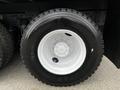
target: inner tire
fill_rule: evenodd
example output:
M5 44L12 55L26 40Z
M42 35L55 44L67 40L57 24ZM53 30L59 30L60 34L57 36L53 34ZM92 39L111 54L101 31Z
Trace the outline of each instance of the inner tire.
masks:
M100 31L96 28L94 24L79 12L69 9L54 9L56 10L52 10L42 13L31 22L26 29L23 35L21 43L21 56L26 66L29 70L33 76L34 76L39 80L47 84L57 86L68 86L77 84L85 80L92 75L99 65L101 61L103 53L103 44L102 35ZM47 39L45 37L51 33L54 32L59 32L60 30L62 31L69 37L75 38L74 33L77 35L81 38L84 44L82 48L81 49L79 43L73 45L73 52L75 53L71 53L68 51L71 54L66 54L68 50L66 45L62 43L63 44L59 43L58 46L54 46L58 49L52 48L52 45L57 45L55 44L50 44L55 38L57 42L69 42L69 40L63 40L65 39L64 35L61 35L57 34L50 39L50 37ZM58 59L60 58L64 62L64 60L68 60L68 61L73 63L76 62L77 60L78 64L82 60L84 61L80 64L77 65L80 67L78 67L72 71L72 69L68 72L64 69L69 67L69 63L67 65L63 63L63 68L61 64L62 69L58 69L58 70L62 70L60 74L60 72L49 70L51 69L46 67L50 64L44 65L45 64L47 64L42 62L47 61L49 62L47 58L45 60L41 60L41 58L45 56L43 55L47 55L46 57L51 57L52 54L53 56L52 60L52 58L48 59L59 65ZM41 46L43 46L42 51L43 49L43 53L41 51L39 52L40 45L44 39L49 41L50 40L52 41L50 43L46 43ZM73 39L73 42L70 38L71 43L68 43L69 48L71 48L73 43L75 43L75 39ZM79 58L79 53L81 56L86 56L82 59L80 59L76 58L77 54ZM56 68L60 68L56 65L52 65ZM81 52L86 54L82 54L78 51L81 50ZM60 37L60 41L56 38ZM49 47L53 49L47 49L46 48ZM51 52L55 52L53 54L49 53ZM82 51L86 50L86 53L84 52ZM72 57L69 58L69 56L73 56ZM45 51L43 48L44 48L45 45ZM40 57L39 54L42 54ZM67 55L65 57L64 54L65 54ZM78 46L78 50L76 50L77 48ZM71 61L74 60L75 61L73 62ZM64 59L67 58L68 56L68 59ZM65 61L66 64L67 62L67 61ZM72 32L74 32L73 33L69 33ZM77 59L73 60L75 59L73 57ZM61 52L59 51L62 50ZM73 68L75 67L70 67Z
M10 34L2 24L0 22L0 68L2 68L7 65L10 60L12 59L14 52L14 43Z

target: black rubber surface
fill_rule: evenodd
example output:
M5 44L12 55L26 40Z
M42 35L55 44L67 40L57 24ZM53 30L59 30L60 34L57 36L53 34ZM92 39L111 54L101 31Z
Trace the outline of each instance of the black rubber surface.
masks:
M11 36L7 31L5 27L1 24L0 25L0 68L2 68L4 66L12 59L14 50L12 37Z
M32 21L28 26L23 35L23 37L21 43L21 56L24 62L24 63L29 70L32 75L39 80L47 84L55 86L69 86L77 84L85 80L92 75L99 65L101 61L103 53L103 41L101 32L98 30L97 29L93 23L84 16L81 13L74 10L68 9L54 9L56 10L51 10L41 14ZM56 29L67 29L76 32L77 34L81 36L85 43L87 49L87 53L85 61L83 65L76 71L70 74L66 75L56 75L51 73L43 68L38 59L37 52L37 48L39 43L44 36L48 33L54 30L58 30ZM48 20L44 21L36 26L34 27L32 31L30 29L33 24L37 22L39 18L45 18L43 17L52 13L52 17L55 13L59 13L60 12L67 13L72 14L70 13L75 14L72 16L73 20L69 18L63 17L65 16L60 15L61 18L49 18ZM94 26L94 30L92 30L79 22L79 21L75 19L78 15L79 16L83 17ZM93 47L94 51L92 53L91 50Z

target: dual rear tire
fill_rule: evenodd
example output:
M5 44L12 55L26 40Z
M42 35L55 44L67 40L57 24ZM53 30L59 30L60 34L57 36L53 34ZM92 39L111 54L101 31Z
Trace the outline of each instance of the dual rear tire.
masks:
M52 10L42 13L31 22L26 29L23 35L21 43L21 56L26 66L34 77L47 84L57 86L68 86L77 84L85 80L92 75L99 65L101 61L103 53L103 44L102 35L101 33L91 21L92 20L88 19L79 12L69 9L54 9L56 10Z
M0 68L2 68L8 64L8 63L12 58L14 54L14 42L13 42L11 34L10 34L4 26L0 23Z

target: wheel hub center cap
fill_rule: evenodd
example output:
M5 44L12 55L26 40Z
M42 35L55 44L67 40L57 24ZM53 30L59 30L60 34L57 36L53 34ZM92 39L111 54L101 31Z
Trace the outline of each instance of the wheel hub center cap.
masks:
M64 42L60 42L56 44L54 48L54 54L58 56L59 57L66 57L69 53L69 46Z

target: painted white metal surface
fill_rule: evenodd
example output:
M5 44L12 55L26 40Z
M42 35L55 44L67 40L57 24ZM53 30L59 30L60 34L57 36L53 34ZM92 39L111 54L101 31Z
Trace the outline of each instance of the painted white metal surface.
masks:
M66 75L74 72L78 70L83 64L85 60L86 56L86 47L84 42L80 36L74 32L69 30L63 29L58 29L60 30L55 30L50 32L46 35L43 37L38 46L37 55L38 53L38 58L41 64L47 71L57 75ZM58 61L53 61L56 60Z

